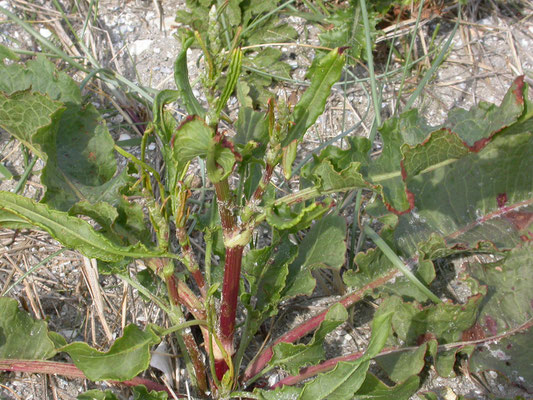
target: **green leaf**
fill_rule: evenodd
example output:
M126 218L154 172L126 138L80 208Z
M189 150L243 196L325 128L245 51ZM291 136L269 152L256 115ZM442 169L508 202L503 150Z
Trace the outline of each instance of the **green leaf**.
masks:
M128 325L124 330L123 336L115 341L111 348L106 352L101 352L91 347L83 342L74 342L58 350L67 352L73 360L75 364L89 379L94 381L107 380L113 380L122 381L132 379L141 372L148 368L150 360L150 349L152 345L159 343L160 339L154 332L149 325L144 332L134 325Z
M344 169L340 171L336 171L330 160L326 160L313 170L313 176L321 192L341 192L361 188L372 188L372 186L365 180L360 171L361 164L357 162L352 162Z
M105 261L119 261L126 257L153 257L162 256L160 252L149 251L140 243L132 246L122 247L115 244L98 232L86 221L71 216L64 212L53 210L46 205L9 192L0 192L0 210L11 213L23 220L46 231L66 247L75 249L90 258L95 258Z
M313 202L306 206L301 203L291 206L284 204L277 206L274 205L266 208L266 219L269 224L279 230L289 230L292 232L296 232L309 227L313 220L317 220L332 207L332 199L326 199L323 203Z
M168 393L161 391L158 392L154 390L150 391L143 385L133 387L133 400L168 400Z
M461 339L462 332L470 328L476 320L478 313L478 309L482 299L482 295L476 295L469 298L465 304L442 303L425 307L421 307L417 302L403 302L400 298L393 296L388 299L382 306L384 310L388 310L394 313L392 320L393 329L396 334L398 339L402 340L406 345L415 345L419 339L424 337L429 334L434 338L438 340L440 344L447 343L453 343Z
M260 400L292 400L297 399L302 389L294 386L283 386L277 388L273 390L268 390L254 389L254 394L258 395Z
M472 276L483 285L487 285L487 296L482 304L478 322L481 328L477 338L490 337L510 332L524 325L528 328L508 337L489 343L475 351L470 360L470 371L477 372L487 370L495 370L505 375L512 381L533 391L533 377L530 363L531 357L530 344L533 337L533 330L530 325L533 317L533 293L531 289L533 285L533 246L528 242L514 249L501 261L487 264L472 263L468 269Z
M315 59L307 75L311 78L311 83L293 110L293 118L294 124L290 129L287 136L282 143L284 147L294 140L301 140L309 127L314 124L318 117L323 113L327 98L329 97L331 88L340 78L343 67L344 67L345 57L339 49L335 49L326 55L320 58Z
M264 154L268 140L268 126L265 114L253 110L247 107L244 107L239 110L238 118L236 124L236 134L232 140L238 147L240 152L244 158L251 156L261 158ZM251 144L254 143L246 152L243 152L247 145Z
M365 29L358 1L351 1L350 6L344 9L340 7L335 7L334 13L326 18L325 22L333 26L333 27L320 34L319 39L322 46L331 48L348 46L347 52L351 57L348 59L350 64L355 64L357 60L365 58ZM369 16L370 34L371 38L375 38L377 34L375 27L377 20L375 12L370 11ZM368 6L373 7L370 1Z
M374 400L408 400L417 391L420 384L420 380L418 376L412 376L402 383L392 387L387 386L372 374L371 373L367 373L365 380L353 398L353 400L367 400L365 399Z
M77 83L69 76L65 72L57 71L54 64L47 60L45 56L39 54L35 60L28 61L25 66L20 64L13 64L7 65L0 63L0 91L8 95L12 95L16 92L28 90L46 95L51 99L60 101L64 103L69 103L81 104L81 92Z
M0 127L9 133L21 142L35 154L41 158L45 158L43 146L48 142L50 137L55 137L56 130L58 129L58 122L65 108L61 103L50 99L48 96L38 93L33 93L27 90L20 92L16 92L11 95L6 95L0 92Z
M250 288L249 293L241 294L241 300L245 305L250 314L249 319L248 332L249 336L253 336L257 331L265 319L273 316L278 313L278 304L282 299L281 294L284 287L288 271L288 265L296 258L297 252L297 247L292 245L287 241L283 241L279 246L273 247L269 246L261 249L252 250L245 255L242 264L243 275L250 284ZM251 301L254 297L253 307Z
M289 275L287 279L287 286L284 292L284 298L295 296L301 294L309 293L314 289L315 282L310 273L310 271L316 268L329 268L337 270L344 264L345 259L346 245L345 241L346 233L346 223L343 217L334 215L329 215L319 220L310 230L300 245L298 256L294 262L289 266Z
M339 302L329 309L323 321L315 332L311 341L307 344L295 344L282 342L274 346L272 359L270 360L269 365L274 366L280 366L292 375L298 374L300 368L310 365L314 365L321 361L325 358L325 351L323 347L323 343L326 336L349 318L345 308Z
M419 346L416 350L412 351L399 352L381 356L376 358L376 361L379 365L388 375L391 380L397 383L401 383L405 381L409 378L420 373L425 364L425 358L428 346L426 342L423 345Z
M82 394L78 395L77 400L119 400L114 393L110 390L100 391L102 390L93 389L95 390L90 390Z
M19 309L17 300L5 297L0 297L0 330L0 359L10 359L41 360L50 358L56 354L55 345L48 335L48 330L47 323L41 320L35 320L29 315Z
M212 141L213 133L212 129L201 119L198 117L192 116L194 117L188 117L180 126L175 136L173 144L174 152L174 158L177 162L184 163L190 161L196 157L206 158L210 146Z
M321 374L316 378L305 385L297 400L317 400L326 399L347 400L351 399L361 386L366 378L366 374L370 364L370 360L378 354L384 346L390 331L390 325L392 316L390 312L386 312L374 317L372 324L372 335L370 343L363 357L357 360L349 362L339 362L335 368L329 372Z
M187 111L191 115L196 115L204 118L206 113L205 111L196 98L193 93L189 81L187 62L187 51L194 41L192 37L183 42L181 50L176 59L174 66L174 77L176 85L178 89L179 95L185 106Z
M59 122L56 136L50 136L44 149L46 153L47 161L40 181L48 188L42 201L59 210L66 211L76 202L85 200L94 203L103 201L113 203L118 201L120 189L127 184L127 173L123 171L115 176L117 164L114 154L114 142L103 119L95 107L89 104L85 107L80 107L76 105L68 105Z

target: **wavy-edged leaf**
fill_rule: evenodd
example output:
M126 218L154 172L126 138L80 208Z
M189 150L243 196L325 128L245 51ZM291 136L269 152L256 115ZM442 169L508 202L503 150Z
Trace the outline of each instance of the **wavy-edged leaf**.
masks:
M166 392L153 390L149 391L144 385L140 385L133 388L133 400L168 400L168 395Z
M296 344L281 342L274 346L273 351L273 355L268 365L281 367L293 375L297 374L300 369L306 366L315 364L321 361L325 358L325 351L323 347L323 343L326 336L347 320L348 314L345 308L339 302L329 309L324 319L315 332L311 341L307 344Z
M45 150L43 147L49 140L49 138L54 137L58 128L58 122L65 109L64 105L57 101L52 100L48 96L38 93L33 93L27 90L7 95L0 92L0 127L9 133L31 150L35 154L41 158L45 158Z
M35 60L30 60L24 65L15 63L7 65L0 63L0 91L10 95L16 92L30 89L34 92L48 95L51 99L60 101L64 103L73 103L77 104L81 103L81 92L77 83L67 74L61 71L57 71L55 65L48 60L44 55L38 54Z
M41 181L48 188L42 201L59 210L67 211L72 205L79 201L100 202L107 202L115 204L120 196L119 191L128 181L127 172L123 171L115 175L117 168L117 164L114 153L114 142L108 130L105 122L94 106L90 104L84 107L69 104L59 120L56 136L48 137L45 149L47 158L47 162L42 174Z
M107 352L102 352L95 349L83 342L78 342L72 343L59 349L61 351L67 352L73 360L76 366L90 379L94 381L107 380L113 380L122 381L132 379L141 372L148 368L150 360L150 347L160 342L160 338L149 325L144 332L134 325L128 325L124 330L122 337L116 340Z
M386 385L371 373L367 373L365 380L353 398L353 400L408 400L417 391L420 384L420 380L418 376L412 376L410 377L402 383L392 387Z
M279 230L290 230L292 233L309 227L313 220L317 220L330 209L333 203L332 199L327 199L323 202L313 202L306 206L302 203L299 203L291 207L285 204L271 206L266 208L266 219L269 224Z
M119 261L127 257L153 257L162 256L160 252L149 251L141 244L124 247L116 245L99 232L95 231L89 223L60 211L54 210L44 204L35 202L31 199L8 192L0 192L0 210L11 213L31 224L44 230L67 247L76 249L89 258L95 258L105 261Z
M48 335L48 331L47 322L40 320L35 320L25 312L20 310L17 301L13 299L5 297L0 297L0 339L0 359L12 359L37 360L50 358L56 354L55 344Z
M282 143L284 147L294 140L300 140L310 126L314 124L318 117L323 113L327 98L329 97L331 88L340 78L345 61L345 57L339 49L334 49L323 57L315 59L307 75L311 78L311 83L293 110L293 118L294 124L290 129L286 137Z
M77 400L118 400L118 399L114 393L110 390L100 391L102 390L93 389L78 395Z
M528 242L510 251L502 261L485 264L474 263L468 266L469 273L482 284L487 286L487 296L482 304L478 322L479 328L476 332L474 339L479 339L513 332L518 329L515 334L505 337L498 341L488 343L475 351L471 358L469 366L472 372L494 370L504 375L513 382L533 392L533 375L531 367L531 341L533 337L533 275L533 245Z

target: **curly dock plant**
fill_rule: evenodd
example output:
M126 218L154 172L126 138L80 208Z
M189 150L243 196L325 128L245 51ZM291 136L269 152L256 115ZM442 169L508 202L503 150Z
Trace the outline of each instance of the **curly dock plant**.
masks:
M128 325L108 351L99 351L82 342L69 342L19 309L15 299L0 297L0 370L56 373L98 381L118 381L135 386L136 397L161 399L167 396L160 384L137 376L149 367L151 348L162 340L176 340L187 369L189 385L197 398L309 399L408 398L421 387L419 374L430 359L441 376L453 376L457 360L468 357L471 374L496 369L527 390L533 390L528 345L532 341L533 183L529 169L533 162L532 107L523 78L516 79L500 106L482 103L470 110L453 110L442 126L429 126L414 108L384 122L379 129L383 151L370 159L371 140L352 136L344 149L330 145L299 170L299 182L292 172L299 144L324 110L332 85L340 79L346 58L338 48L315 60L308 73L309 85L294 108L271 97L266 111L258 111L242 100L235 121L225 112L241 76L243 52L237 47L221 52L214 37L191 32L175 62L176 89L159 92L153 104L153 120L144 132L139 158L115 144L98 109L84 101L77 83L41 56L22 65L6 48L0 52L0 126L45 163L40 179L46 190L40 200L0 191L0 225L14 229L37 228L47 232L65 246L97 260L100 273L117 275L162 309L170 322L168 327ZM315 291L317 270L326 270L341 279L346 295L328 308L270 341L249 362L249 344L260 340L262 323L276 316L282 303ZM380 305L373 316L371 340L365 350L328 359L324 349L325 338L349 318L348 309L367 296L378 298ZM458 282L468 287L471 296L461 302L442 288L433 263L476 254L491 255L464 264ZM342 212L344 201L364 194L368 201L356 201L359 220L351 231L369 238L376 246L347 261L347 224ZM206 69L200 79L208 103L204 105L193 95L187 71L187 50L193 41L200 42ZM166 294L156 292L128 267L133 260L143 260L153 280L164 284ZM161 175L150 163L145 153L149 142L156 140L165 167ZM178 100L190 115L179 121L166 106ZM373 359L389 378L389 387L368 370ZM193 184L196 164L206 174L202 189ZM191 233L205 241L201 258L191 244ZM277 370L285 371L280 382L268 384L263 378ZM115 394L92 392L79 398L115 398ZM51 360L59 353L67 353L74 364ZM127 168L117 168L116 152L128 160ZM267 244L257 238L257 229L269 231ZM200 204L199 213L191 215L191 202Z

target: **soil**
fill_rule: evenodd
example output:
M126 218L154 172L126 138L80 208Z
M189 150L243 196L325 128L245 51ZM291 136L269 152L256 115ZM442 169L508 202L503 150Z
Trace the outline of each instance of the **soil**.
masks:
M432 125L441 122L449 109L455 106L467 108L482 101L499 102L516 76L524 74L531 84L533 73L533 28L532 5L530 1L508 2L472 0L468 2L467 15L453 41L452 50L426 88L418 107ZM91 269L79 254L66 251L54 257L13 288L9 295L19 300L36 318L47 318L51 329L63 334L69 341L84 340L100 348L106 348L128 323L164 323L163 315L143 301L137 292L113 277L101 276L96 280L103 296L104 324L98 313L98 305L91 294L88 274ZM99 0L98 5L98 22L91 27L92 47L96 56L103 64L138 84L159 90L173 87L173 64L181 44L175 37L177 25L174 21L175 11L185 7L185 0ZM351 87L345 95L340 85L335 88L326 112L303 144L303 149L308 152L335 136L345 127L361 122L360 127L352 134L367 135L373 118L372 112L365 112L371 101L367 81ZM25 272L62 247L39 231L12 231L4 228L0 233L0 288L3 292ZM74 399L79 394L91 388L108 389L107 384L63 378L59 376L11 374L3 376L0 385L0 398L5 399ZM471 399L488 399L495 395L509 395L509 388L488 376L484 386L466 373L452 379L440 378L431 367L427 372L423 390L437 392L442 399L455 399L461 395ZM369 335L368 321L375 305L365 300L356 311L358 323L344 325L328 338L327 351L333 355L365 348ZM338 296L336 289L326 285L311 298L283 305L272 333L274 337L323 308ZM37 10L35 26L44 37L63 36L66 27L59 25L60 18L49 1L36 1L30 4L20 0L1 0L0 7L19 12L25 9ZM423 21L417 41L417 50L421 56L438 23L442 23L437 40L445 42L454 23L445 16L431 15ZM39 50L27 34L0 14L0 44L21 49ZM20 147L0 131L1 162L16 176L24 172L25 161ZM314 55L314 51L301 47L289 49L297 55L291 62L293 78L301 80ZM399 80L397 76L387 81L383 94L383 116L391 115L396 107ZM185 392L181 367L178 357L162 355L159 360L164 364L172 361L170 386ZM44 192L39 180L39 171L44 166L39 161L23 191L26 196L37 198ZM112 118L112 133L116 139L125 140L135 135L130 130L120 127L126 117L119 115ZM415 66L407 83L406 92L412 91L428 66L421 62ZM203 64L197 63L198 51L192 50L189 59L189 71L193 81ZM282 95L299 90L294 85L278 84L274 91ZM306 44L318 44L317 29L309 26ZM17 180L0 181L0 190L13 190ZM290 16L290 22L301 32L306 21ZM357 78L363 80L367 75L365 68L356 66L353 71ZM114 385L112 391L128 399L128 390ZM70 15L75 27L81 27L83 20L75 14ZM66 10L72 10L72 4L66 0L62 2ZM268 378L271 384L281 377L274 374ZM393 67L402 68L402 60L396 60ZM79 5L86 13L88 1ZM162 375L154 369L150 372L154 377ZM410 35L396 39L409 42ZM258 342L251 345L252 351L262 344ZM511 3L520 5L520 13ZM172 346L167 352L177 354Z

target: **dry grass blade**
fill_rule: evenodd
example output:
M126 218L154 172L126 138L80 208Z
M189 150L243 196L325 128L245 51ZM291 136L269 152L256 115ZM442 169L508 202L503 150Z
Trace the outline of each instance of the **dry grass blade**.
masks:
M113 340L113 335L105 318L104 302L100 284L98 280L99 275L96 260L83 257L82 272L85 281L89 290L96 312L108 341Z

